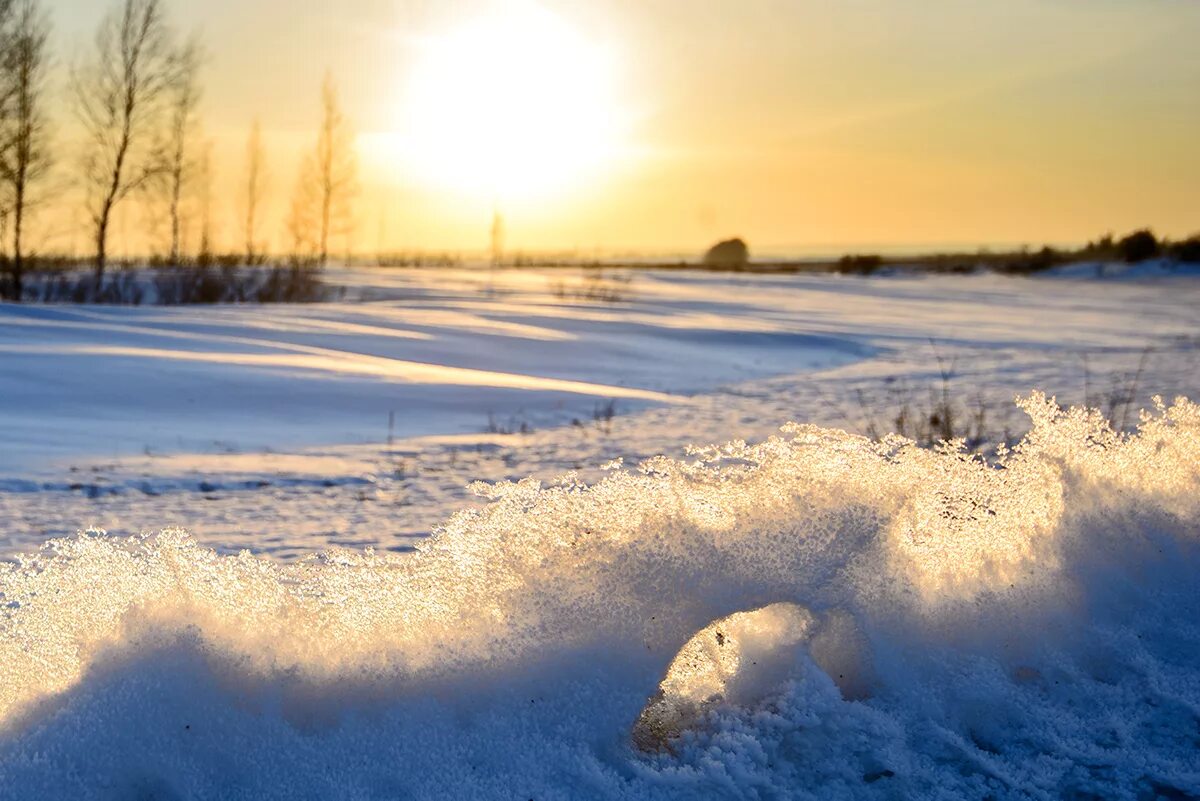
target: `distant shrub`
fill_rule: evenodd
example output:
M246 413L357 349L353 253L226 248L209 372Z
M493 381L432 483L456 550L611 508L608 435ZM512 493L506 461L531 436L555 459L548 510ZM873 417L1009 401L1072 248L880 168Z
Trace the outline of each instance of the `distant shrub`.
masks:
M1116 246L1113 235L1109 233L1098 238L1094 241L1090 241L1081 249L1075 254L1080 258L1100 260L1108 260L1116 257Z
M850 254L841 257L837 263L837 272L845 274L870 275L878 271L883 266L883 258L878 255L862 255Z
M1168 255L1173 259L1180 262L1195 264L1200 264L1200 232L1184 240L1177 242L1172 242L1168 248Z
M1050 269L1069 260L1066 255L1049 246L1045 246L1039 250L1032 252L1024 252L999 259L993 268L997 271L1003 273L1023 275L1035 273Z
M620 303L629 301L632 297L630 289L633 278L632 273L612 270L610 274L599 268L586 268L583 272L581 279L576 281L560 278L550 283L551 290L559 300L574 300L595 301L609 303Z
M88 303L118 305L139 305L145 301L146 289L136 272L127 270L112 270L102 280L97 281L93 273L65 272L46 274L31 274L25 283L22 295L22 300L48 303Z
M265 280L249 300L261 303L294 303L313 302L324 300L328 293L327 288L322 279L320 268L301 264L293 264L286 266L275 266L265 273Z
M113 270L98 283L91 271L42 272L31 274L25 284L22 299L30 302L127 305L153 304L160 305L181 305L231 303L301 303L325 300L329 295L329 289L322 279L320 270L308 265L290 264L267 267L237 267L225 262L217 266L197 262L188 266Z
M703 261L706 266L717 267L745 267L749 261L749 252L747 244L739 237L719 242L710 248L706 253Z
M463 262L462 257L449 253L433 253L413 252L407 253L401 252L399 253L383 253L376 256L376 265L382 267L454 267L461 266Z
M159 303L165 305L200 304L213 304L221 302L236 302L244 299L244 288L236 270L232 268L212 268L198 265L189 267L172 267L158 270L155 277L155 283Z
M1117 242L1115 247L1117 256L1122 260L1128 263L1138 263L1157 256L1160 249L1158 240L1150 230L1144 229L1134 232L1124 237Z
M165 305L233 303L295 303L320 301L326 297L326 288L321 278L319 268L307 264L294 263L263 268L240 269L227 265L212 267L200 264L188 267L159 270L155 279L159 303Z

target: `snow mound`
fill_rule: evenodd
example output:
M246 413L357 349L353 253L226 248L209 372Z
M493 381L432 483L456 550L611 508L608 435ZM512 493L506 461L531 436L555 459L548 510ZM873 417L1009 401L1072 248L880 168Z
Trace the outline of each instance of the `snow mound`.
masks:
M686 461L657 458L587 487L568 474L554 487L530 481L479 488L493 503L456 516L411 555L335 552L292 566L250 555L218 556L177 531L120 541L96 533L50 543L39 553L0 569L0 798L892 798L1179 798L1200 795L1200 424L1200 407L1183 399L1145 415L1136 435L1115 434L1094 411L1061 408L1037 394L1022 402L1033 428L1019 446L989 465L950 444L931 452L896 437L880 442L797 424L767 442L695 449Z

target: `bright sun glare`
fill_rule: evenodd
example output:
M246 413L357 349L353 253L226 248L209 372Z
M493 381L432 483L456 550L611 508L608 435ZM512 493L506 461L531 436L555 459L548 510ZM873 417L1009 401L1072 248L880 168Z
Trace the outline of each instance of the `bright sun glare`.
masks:
M615 161L626 119L616 97L616 64L611 51L589 40L555 14L532 3L497 4L478 18L445 32L420 39L418 58L408 77L406 98L402 106L406 161L425 182L460 192L498 200L536 197L568 189Z

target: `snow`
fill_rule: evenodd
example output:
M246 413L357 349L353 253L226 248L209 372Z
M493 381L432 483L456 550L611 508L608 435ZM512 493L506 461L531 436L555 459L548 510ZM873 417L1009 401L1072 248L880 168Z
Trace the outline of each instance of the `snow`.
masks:
M331 278L347 287L347 302L304 306L186 308L0 307L0 417L7 422L0 454L0 514L11 523L0 539L0 557L36 549L43 540L95 526L123 536L179 525L222 554L246 548L289 561L334 546L404 551L457 510L478 502L463 487L476 480L551 479L572 469L593 480L599 465L619 456L631 464L658 454L679 454L687 444L764 438L792 419L860 432L892 430L899 403L927 404L930 391L940 391L940 359L952 375L950 389L975 415L977 399L986 404L986 423L996 437L1024 430L1012 397L1039 387L1068 402L1109 407L1130 426L1151 395L1200 397L1200 354L1195 323L1200 283L1188 278L1122 281L1016 279L985 275L868 279L822 275L763 276L667 271L593 274L574 271L438 270L347 270ZM546 389L549 381L581 382L581 392ZM135 349L85 355L78 348Z
M286 566L248 554L220 556L173 532L130 542L95 536L59 541L6 571L0 648L0 794L12 798L870 798L1186 797L1200 792L1200 757L1195 740L1200 697L1200 600L1193 577L1200 564L1200 407L1182 402L1147 416L1137 437L1116 436L1097 415L1063 411L1036 396L1025 404L1035 428L1000 470L951 450L936 452L800 425L758 446L732 445L616 471L596 485L519 483L493 487L487 509L460 514L408 556L348 552ZM700 701L659 739L634 735L656 698ZM700 648L714 626L730 639Z
M306 445L378 441L394 411L394 436L477 431L491 414L503 420L527 409L537 422L564 422L594 410L596 400L679 403L688 395L731 381L844 364L870 352L844 339L757 325L745 308L719 316L699 314L680 304L574 308L546 302L544 295L484 301L475 289L460 290L444 275L437 286L403 287L404 300L298 306L127 308L0 305L0 358L5 366L0 411L16 435L0 458L0 471L25 471L84 452L108 457L148 451L263 450Z
M1200 276L1200 264L1182 263L1160 257L1132 264L1121 262L1083 262L1064 265L1050 269L1039 276L1049 278L1086 279L1113 281L1123 281L1178 277L1193 277Z
M1200 286L1187 277L1110 281L983 276L870 279L649 272L619 285L619 301L576 299L558 272L361 271L342 276L358 296L323 306L195 309L0 307L0 412L13 436L0 461L1 546L12 560L0 565L0 799L253 798L1180 798L1200 795L1200 407L1174 395L1200 396L1195 310ZM1017 446L983 457L858 436L872 414L886 424L899 386L921 398L946 370L954 392L984 398L993 428L1027 432ZM534 426L527 434L484 432L488 412ZM1064 408L1030 389L1041 386L1065 400L1089 398L1106 413ZM621 415L593 420L595 406L614 397ZM1133 433L1114 432L1104 417L1127 417ZM111 532L73 533L94 522ZM390 443L386 417L400 409Z

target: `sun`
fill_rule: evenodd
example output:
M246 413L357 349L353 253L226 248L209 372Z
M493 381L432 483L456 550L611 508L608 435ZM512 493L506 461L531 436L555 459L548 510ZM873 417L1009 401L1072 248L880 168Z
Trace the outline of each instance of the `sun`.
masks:
M530 2L497 4L481 15L448 31L420 38L416 60L407 77L400 124L406 164L424 181L439 187L499 201L542 197L576 187L617 161L628 118L617 97L617 61L611 49L590 40L553 12Z

